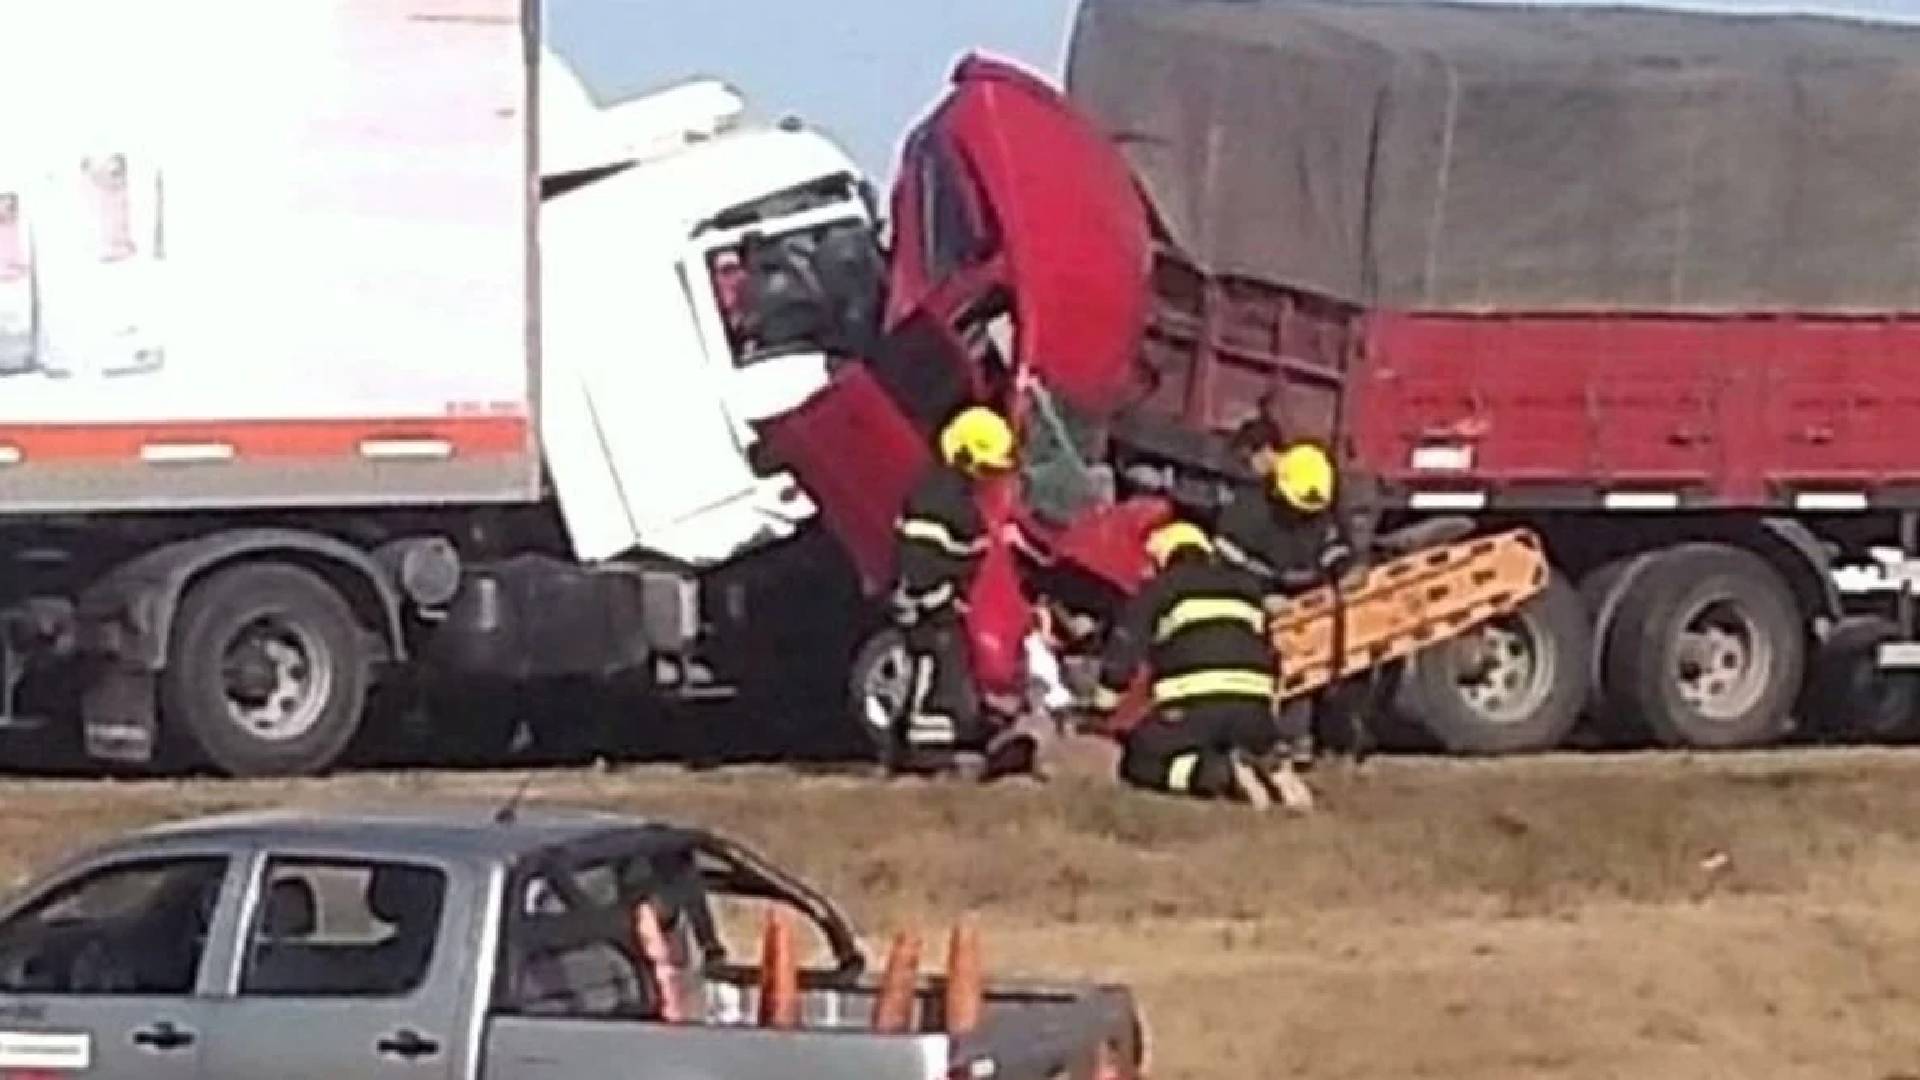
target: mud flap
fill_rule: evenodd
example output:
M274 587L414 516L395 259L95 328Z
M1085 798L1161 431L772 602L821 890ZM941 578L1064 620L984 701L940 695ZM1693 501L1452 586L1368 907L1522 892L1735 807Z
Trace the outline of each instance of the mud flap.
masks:
M82 716L85 754L92 760L130 764L148 764L157 757L158 738L156 677L154 673L112 666L96 674L82 698Z

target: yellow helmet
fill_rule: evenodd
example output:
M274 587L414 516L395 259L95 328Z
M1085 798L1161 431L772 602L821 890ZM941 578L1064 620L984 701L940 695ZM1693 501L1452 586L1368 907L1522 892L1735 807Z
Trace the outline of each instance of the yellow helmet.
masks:
M949 465L975 471L1004 471L1013 467L1015 437L1008 422L996 412L986 407L976 406L962 410L942 431L940 441L942 456Z
M1309 443L1296 443L1283 450L1275 460L1271 477L1274 497L1296 510L1308 513L1318 513L1326 510L1332 505L1335 492L1335 470L1331 458L1320 446Z
M1158 566L1165 567L1176 554L1183 550L1199 550L1211 556L1215 547L1205 532L1195 525L1185 522L1174 522L1160 527L1152 532L1147 541L1147 550L1152 561Z

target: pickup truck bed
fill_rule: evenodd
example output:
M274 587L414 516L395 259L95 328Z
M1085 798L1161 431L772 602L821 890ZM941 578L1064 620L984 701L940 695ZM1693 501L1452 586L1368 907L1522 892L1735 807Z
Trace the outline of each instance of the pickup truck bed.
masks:
M483 1075L492 1079L590 1076L610 1061L634 1060L640 1054L662 1070L658 1075L779 1076L802 1080L837 1080L844 1077L952 1076L950 1062L993 1061L996 1076L1093 1076L1090 1032L1121 1030L1130 1022L1131 1004L1126 994L1102 989L1089 993L1060 989L996 987L989 994L981 1030L956 1038L942 1033L938 988L930 982L921 988L923 1031L900 1036L877 1036L870 1032L877 987L872 984L808 989L803 995L803 1028L793 1032L752 1026L759 996L748 977L715 997L706 1024L647 1027L585 1019L505 1018L489 1023Z

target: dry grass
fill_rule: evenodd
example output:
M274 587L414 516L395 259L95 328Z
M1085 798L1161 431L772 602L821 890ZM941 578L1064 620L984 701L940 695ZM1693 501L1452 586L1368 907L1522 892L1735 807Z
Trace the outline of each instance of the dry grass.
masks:
M1148 1012L1157 1077L1856 1077L1877 1080L1920 1074L1920 1031L1911 1022L1920 993L1920 758L1881 752L1711 758L1574 758L1499 765L1390 761L1321 778L1329 812L1305 823L1143 797L1090 782L980 790L950 784L797 777L767 769L694 776L671 770L550 773L534 789L535 799L610 806L707 823L748 838L843 899L864 926L941 928L966 909L981 915L997 970L1119 978L1137 988ZM238 806L398 798L420 793L499 798L513 776L360 777L323 784L15 784L6 793L10 813L0 832L0 872L130 824Z

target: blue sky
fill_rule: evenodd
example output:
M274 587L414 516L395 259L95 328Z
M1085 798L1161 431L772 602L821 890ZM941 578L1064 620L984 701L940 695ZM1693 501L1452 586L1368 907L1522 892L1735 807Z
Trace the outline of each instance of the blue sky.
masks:
M834 135L873 173L887 176L899 136L936 96L955 59L968 48L982 48L1056 73L1072 0L547 0L547 36L553 47L573 64L596 97L615 99L698 74L723 78L744 90L760 111L770 114L795 113Z
M875 175L888 177L897 139L935 97L955 57L973 47L1018 59L1057 75L1073 0L546 0L549 42L573 63L596 96L612 100L698 74L721 77L744 89L763 113L795 113L836 135ZM1773 8L1920 17L1920 0L1680 0L1672 5L1730 9Z

